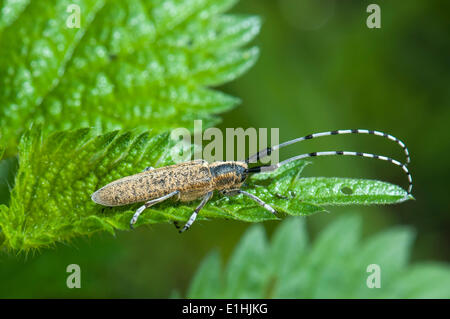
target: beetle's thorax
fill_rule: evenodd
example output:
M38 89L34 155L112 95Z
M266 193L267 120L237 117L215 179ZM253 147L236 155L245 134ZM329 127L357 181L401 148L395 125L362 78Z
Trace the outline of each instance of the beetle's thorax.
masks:
M239 188L243 183L247 177L247 171L248 167L245 162L227 161L223 162L214 162L208 165L211 173L212 180L216 190L233 189Z

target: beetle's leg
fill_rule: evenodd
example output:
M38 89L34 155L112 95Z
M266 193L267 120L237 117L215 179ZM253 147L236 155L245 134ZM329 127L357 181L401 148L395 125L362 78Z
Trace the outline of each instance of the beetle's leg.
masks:
M144 172L151 170L154 170L154 167L148 166L150 167L146 167L143 171Z
M173 223L176 229L180 229L180 225L179 225L178 221L173 221Z
M213 192L211 191L204 196L202 200L198 206L194 211L187 222L184 226L179 232L181 233L187 230L194 222L197 216L198 212L202 209L212 196L213 194Z
M130 222L130 228L133 229L133 225L136 223L138 218L143 211L147 208L153 205L163 201L180 193L178 192L180 191L175 191L166 195L149 201L145 203L145 204L138 208L136 212Z
M272 213L272 214L276 214L276 213L275 209L256 196L240 189L234 189L232 190L224 190L222 193L227 196L232 196L236 195L241 194L250 198L256 202L261 206Z

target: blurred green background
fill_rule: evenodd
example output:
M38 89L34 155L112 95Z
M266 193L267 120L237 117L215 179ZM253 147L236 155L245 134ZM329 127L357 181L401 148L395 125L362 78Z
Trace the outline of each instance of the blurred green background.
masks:
M426 260L450 261L450 209L447 201L450 172L447 166L450 152L450 133L447 127L450 120L450 43L448 39L450 28L450 3L446 1L408 1L407 5L398 1L375 1L381 8L381 29L366 28L367 6L374 1L294 0L244 0L232 10L237 13L257 14L263 18L262 31L254 43L262 49L259 61L247 74L221 89L243 100L240 106L224 115L220 128L235 127L279 127L281 141L319 131L350 128L365 128L386 131L402 139L409 147L412 157L411 169L414 180L413 194L417 200L390 207L330 207L330 214L317 214L307 218L308 229L313 237L336 217L355 211L362 217L365 235L372 234L394 225L408 225L416 229L417 236L411 261ZM0 256L0 297L115 297L166 298L174 289L184 293L193 273L207 252L216 248L226 260L248 224L232 221L197 222L191 231L180 236L172 225L158 225L140 228L132 232L119 232L116 237L106 234L76 240L69 246L58 244L56 248L18 256L12 254ZM349 158L316 159L304 172L306 176L330 176L374 178L407 186L402 170L383 162ZM281 152L281 159L302 152L343 149L385 154L403 159L395 144L373 136L333 136L294 146ZM0 202L7 201L8 183L12 184L15 160L6 160L0 165L1 195ZM66 266L73 263L81 265L82 289L66 289ZM270 234L278 223L268 221L264 226Z

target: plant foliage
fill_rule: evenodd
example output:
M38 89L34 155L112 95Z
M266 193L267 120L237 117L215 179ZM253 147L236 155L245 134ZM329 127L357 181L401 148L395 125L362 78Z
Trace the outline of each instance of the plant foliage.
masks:
M114 180L127 175L138 173L148 166L158 167L172 163L169 154L172 146L167 133L168 129L181 126L190 127L193 119L203 119L209 125L217 120L216 114L235 106L237 99L210 88L235 79L253 65L258 55L257 48L244 48L260 30L260 18L224 13L238 0L174 0L132 1L54 0L50 1L0 1L0 154L13 155L19 152L19 169L11 189L9 206L0 205L0 246L7 249L26 250L68 241L77 236L118 229L127 229L136 205L106 209L92 202L90 196L97 189ZM322 211L329 205L398 203L409 198L405 191L394 185L377 181L337 178L298 178L306 163L299 161L270 174L260 174L248 180L245 188L273 206L282 214L306 215ZM254 222L278 218L242 196L231 198L216 196L201 212L199 219L223 218ZM168 201L145 211L137 225L175 221L185 222L198 202L181 204ZM72 13L68 9L71 4L79 5L81 12L81 28L69 28L66 23Z
M171 141L167 134L124 132L115 131L101 135L95 135L91 129L81 129L53 133L44 138L39 128L33 128L23 136L19 149L19 167L9 206L0 205L0 226L4 234L3 245L8 248L19 249L37 248L62 241L66 241L75 236L86 235L102 230L113 233L115 229L129 229L129 222L137 205L109 208L95 204L91 199L91 193L115 179L140 172L147 166L157 167L172 164L170 154ZM307 215L325 210L326 205L397 203L406 199L408 194L399 187L385 182L342 178L297 178L306 164L302 161L298 161L274 173L255 175L247 181L245 189L273 206L280 214ZM224 218L252 222L257 222L278 218L243 196L227 197L216 195L201 212L199 219ZM186 221L198 203L176 203L168 201L148 209L140 218L137 225L174 221ZM342 187L351 188L352 194L342 194Z
M14 154L21 133L32 123L42 124L47 133L57 130L96 126L98 130L109 131L114 129L144 127L161 132L174 127L191 127L193 119L203 119L206 125L217 121L215 114L229 109L238 103L238 99L207 87L223 84L236 78L254 64L258 55L257 48L242 48L259 32L260 22L259 17L224 14L238 0L168 0L138 1L51 0L47 1L0 1L0 144L6 145L8 154ZM73 13L68 9L71 4L79 4L81 28L69 28L66 23Z
M447 264L425 263L409 265L408 261L414 232L408 228L401 227L388 230L362 241L360 237L360 220L354 216L347 216L339 219L323 230L313 243L309 243L303 220L296 218L289 218L282 222L269 243L261 225L251 226L235 249L226 267L222 268L220 257L217 252L213 252L204 259L192 281L187 292L187 298L450 298L450 268ZM366 267L373 264L380 265L380 288L368 288L367 279L374 272Z

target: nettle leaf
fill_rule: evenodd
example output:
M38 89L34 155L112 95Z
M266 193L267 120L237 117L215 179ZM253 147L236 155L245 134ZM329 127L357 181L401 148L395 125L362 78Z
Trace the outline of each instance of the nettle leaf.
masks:
M354 216L339 218L323 231L312 245L307 243L303 220L298 218L287 218L277 229L270 244L261 226L252 226L237 245L231 259L223 270L218 253L205 259L195 275L187 294L187 298L243 298L247 297L258 298L450 298L450 266L446 264L437 264L421 263L408 266L408 258L413 233L409 228L394 229L386 231L362 241L360 237L360 220ZM368 288L367 279L373 272L367 272L367 267L372 264L380 265L381 274L381 288ZM230 274L234 274L238 277L229 281Z
M165 156L164 150L167 149L168 139L167 134L159 135L152 133L144 133L138 134L113 132L94 137L91 129L83 129L54 133L44 140L40 129L32 129L23 136L19 150L19 168L11 195L10 206L0 206L0 226L6 239L4 243L8 248L19 249L37 248L59 241L64 241L78 235L86 235L101 230L113 232L115 228L124 228L125 221L121 222L123 215L116 211L106 212L90 200L90 194L101 185L144 168L148 163L153 164Z
M221 264L220 257L218 252L213 252L207 256L198 270L197 275L194 277L190 286L188 295L194 298L201 298L202 295L215 296L218 298L223 288L221 286Z
M223 84L236 78L252 66L258 55L258 48L243 48L259 31L261 22L257 16L224 15L238 0L155 0L141 1L52 0L48 1L3 1L0 5L0 142L7 146L8 154L14 154L20 134L32 123L43 124L44 132L93 126L102 131L109 131L114 129L144 127L158 133L176 127L192 127L193 119L205 120L204 127L218 121L216 114L232 108L240 100L207 87ZM68 28L67 21L74 12L67 9L73 4L79 5L81 28Z
M66 241L76 236L87 235L100 231L128 230L131 217L140 204L109 208L95 204L91 199L91 194L103 186L122 177L138 173L149 166L157 167L173 164L170 153L174 143L167 133L143 132L125 132L115 131L97 136L94 129L82 129L52 133L48 137L44 136L41 129L35 127L26 132L19 145L19 167L12 192L9 206L0 206L0 226L4 236L3 243L4 247L15 249L27 249L50 245L56 242ZM326 205L334 204L332 195L322 190L323 178L317 186L307 178L308 183L302 183L303 178L298 178L306 163L300 162L289 166L270 176L253 176L243 188L262 199L277 209L280 215L307 215L324 210L322 193L325 193ZM216 218L255 222L279 218L243 196L228 197L217 194L202 210L198 217L199 220ZM199 200L187 203L168 201L156 205L145 211L140 218L136 226L140 225L175 221L186 222L198 204ZM372 192L360 203L384 203L387 197L392 203L398 201L396 196L401 193L400 187L388 186L384 182L341 179L331 179L330 185L338 190L342 183L352 186L357 194L359 185L367 188L372 183L378 187L370 188ZM358 203L359 197L344 203ZM335 198L337 204L341 203L340 195ZM311 197L313 192L317 192L317 198Z
M239 245L235 249L231 257L227 268L224 275L225 281L223 295L232 298L257 298L258 292L263 289L265 275L264 270L266 261L265 258L267 246L264 230L260 224L255 227L252 227L242 238Z
M401 280L398 280L396 286L392 285L389 294L389 298L439 298L448 299L450 295L450 273L448 265L443 263L428 262L417 265L411 267L401 275Z
M317 204L327 205L328 204L338 205L357 204L386 204L399 203L413 198L403 189L396 185L380 181L363 179L337 178L313 177L299 179L294 182L293 188L298 189L296 198L306 201L310 201Z

